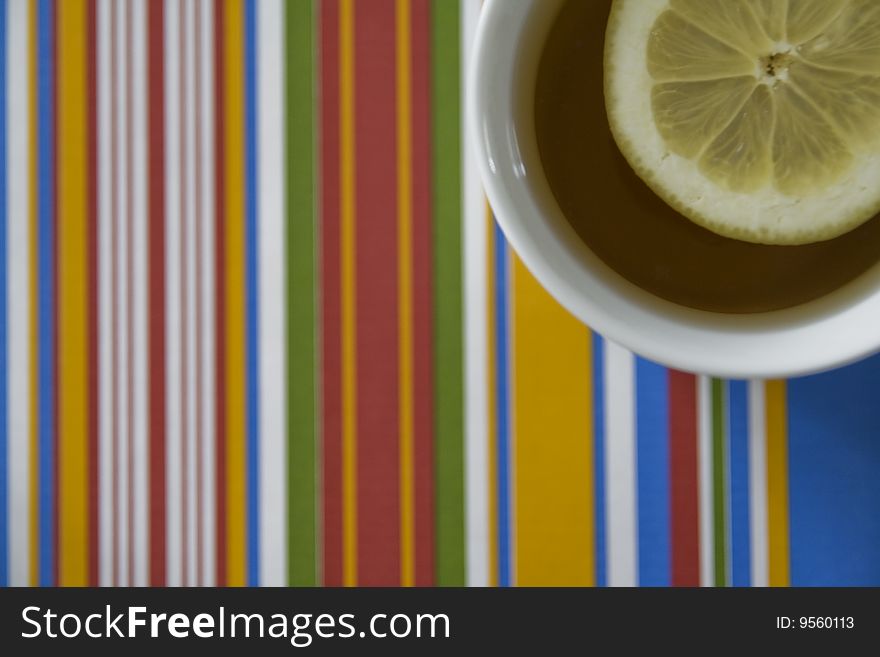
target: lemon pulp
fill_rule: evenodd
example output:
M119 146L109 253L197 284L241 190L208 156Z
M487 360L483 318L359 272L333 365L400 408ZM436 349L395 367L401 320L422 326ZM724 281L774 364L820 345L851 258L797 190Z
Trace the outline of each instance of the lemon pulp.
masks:
M728 237L773 244L799 244L833 238L868 220L880 210L880 3L876 0L615 0L606 35L605 68L607 110L614 137L632 167L660 196L693 221Z

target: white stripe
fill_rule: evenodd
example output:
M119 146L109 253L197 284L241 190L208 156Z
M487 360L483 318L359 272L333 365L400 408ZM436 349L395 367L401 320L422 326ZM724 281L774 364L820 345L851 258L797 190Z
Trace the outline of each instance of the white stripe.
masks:
M116 259L118 270L116 280L117 377L118 389L116 441L117 511L117 558L119 578L117 583L121 586L130 585L129 570L128 504L130 491L128 477L128 397L127 392L128 370L128 348L127 319L128 295L127 247L128 233L127 155L126 66L130 49L126 39L127 3L115 3L116 13L116 81L117 123L116 146L117 155L115 184L117 190L116 229Z
M30 330L29 221L29 154L28 5L26 0L10 0L7 7L7 125L0 128L7 130L7 204L7 295L8 350L7 369L8 410L9 534L9 583L13 586L26 586L29 576L29 557L30 417L29 334Z
M187 511L187 523L185 528L186 564L185 573L187 586L196 586L197 580L196 528L197 524L196 491L196 458L196 415L198 407L196 397L196 337L195 328L196 288L195 284L196 264L195 225L196 221L195 156L196 115L195 100L195 10L193 2L186 2L184 6L185 116L185 181L186 187L185 210L185 286L186 291L185 322L185 337L187 345L185 368L186 404L186 470L183 474L185 499Z
M487 207L480 182L470 140L463 130L461 144L462 166L462 205L464 252L464 286L465 394L466 466L467 580L468 586L489 586L489 518L488 389L487 354L488 346L487 296ZM480 0L461 0L461 58L462 116L464 116L466 69L470 60L480 9Z
M632 353L613 343L607 341L605 351L606 455L606 525L608 586L628 587L637 585L637 527L636 480L634 358Z
M202 387L200 403L203 435L200 463L202 470L202 482L201 499L204 505L200 517L202 528L201 580L203 585L210 586L215 582L216 541L215 532L216 501L215 496L215 450L214 379L215 367L214 350L215 346L214 329L214 212L214 114L212 0L202 0L200 5L201 15L201 51L200 58L202 86L199 113L199 128L201 132L201 176L202 187L201 220L202 286L201 294L202 312L202 333L200 340L202 371Z
M281 586L287 583L287 507L285 491L287 457L286 453L285 372L285 272L284 121L284 9L280 0L263 0L257 5L258 21L258 168L259 190L258 200L259 222L259 340L260 396L259 400L260 476L260 585Z
M700 585L709 587L714 585L715 570L714 557L714 526L712 472L712 437L711 380L705 376L697 377L698 430L699 521L700 525Z
M148 256L147 205L147 104L146 75L147 62L146 45L146 0L135 0L130 6L133 13L131 54L133 59L132 117L133 127L133 232L132 236L133 304L134 373L133 382L133 430L134 461L132 489L134 497L133 512L134 543L133 585L146 587L148 580L148 507L149 503L148 398L148 281L147 264Z
M766 417L765 381L749 381L749 388L749 508L750 524L751 574L752 586L765 587L769 584L768 523L767 512Z
M178 0L165 0L165 116L166 138L165 164L166 182L166 242L166 354L167 360L166 387L167 420L166 427L166 488L167 492L166 517L167 586L182 586L182 513L181 430L182 408L181 403L182 385L180 296L181 292L180 227L181 172L180 167L181 137L179 115L180 98L179 89L180 70Z
M115 276L112 267L114 209L112 205L111 187L114 183L111 162L111 116L113 100L111 90L112 62L114 55L110 50L111 41L110 8L111 0L101 0L97 6L98 16L98 134L99 270L99 450L99 586L112 586L113 534L114 527L112 478L114 447L113 407L116 392L112 384L112 358L114 321L111 279Z

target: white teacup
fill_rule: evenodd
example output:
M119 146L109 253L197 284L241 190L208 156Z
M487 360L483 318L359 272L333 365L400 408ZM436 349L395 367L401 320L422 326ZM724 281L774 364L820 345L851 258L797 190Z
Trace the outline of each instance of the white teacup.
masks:
M674 368L728 378L777 378L813 373L853 362L880 350L880 263L847 285L822 298L794 308L762 314L727 315L693 310L661 299L628 282L593 254L563 217L545 177L539 157L534 126L534 93L538 68L545 41L564 0L487 0L482 13L468 84L468 119L488 198L508 239L531 272L564 307L603 335L644 356Z

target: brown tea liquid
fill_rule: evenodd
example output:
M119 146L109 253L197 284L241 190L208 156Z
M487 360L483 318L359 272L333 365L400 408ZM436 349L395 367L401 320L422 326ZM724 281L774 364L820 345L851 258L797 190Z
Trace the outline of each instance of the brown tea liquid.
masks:
M757 245L721 237L692 223L663 202L634 173L615 144L608 125L603 92L604 34L612 0L568 0L550 35L539 70L536 94L536 125L538 145L548 181L565 216L591 250L608 265L636 285L663 298L689 307L725 313L756 313L795 306L828 294L865 272L880 259L880 218L875 218L859 228L832 241L803 246L773 246Z

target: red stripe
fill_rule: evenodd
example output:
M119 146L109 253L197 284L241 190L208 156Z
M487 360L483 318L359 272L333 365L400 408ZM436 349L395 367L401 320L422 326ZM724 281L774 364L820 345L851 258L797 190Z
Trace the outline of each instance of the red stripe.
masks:
M88 328L88 476L89 483L88 498L88 586L98 586L98 547L99 525L98 492L98 398L99 391L98 340L98 269L99 256L97 240L98 226L97 185L98 158L97 135L97 93L96 0L87 0L87 28L89 32L87 39L88 113L88 232L87 236L88 260L88 298L87 302Z
M322 396L323 466L323 584L327 586L341 586L343 582L342 545L341 366L340 246L340 191L339 168L340 163L339 108L339 11L338 0L325 0L321 5L321 112L320 151L322 155L321 220L322 266Z
M224 135L225 127L224 96L225 92L223 59L224 45L224 6L222 0L215 0L214 11L214 28L215 106L216 110L215 125L215 210L215 275L216 297L215 323L216 397L215 411L216 433L216 537L217 549L216 572L216 586L222 586L226 583L226 459L225 384L226 374L225 351L225 245L224 170L225 148Z
M150 585L164 587L166 576L166 524L165 447L166 435L165 370L165 248L164 93L164 2L148 2L149 132L149 358L150 464Z
M397 195L396 90L395 29L395 0L376 0L368 5L355 2L355 102L356 166L357 394L358 578L361 585L398 585L400 580L398 377L398 328Z
M670 489L672 558L672 586L699 586L700 571L698 486L697 425L697 380L693 375L669 370L670 434Z
M430 10L428 0L412 0L412 96L413 238L414 423L415 491L415 585L420 586L432 586L434 581L433 391L432 344L432 307L433 303L431 235L432 219L431 211L430 116L430 39L429 30Z

